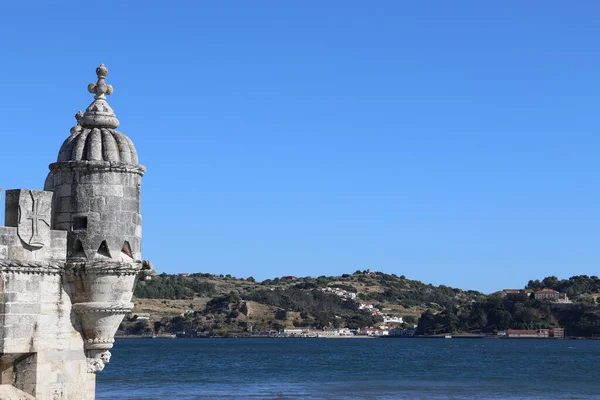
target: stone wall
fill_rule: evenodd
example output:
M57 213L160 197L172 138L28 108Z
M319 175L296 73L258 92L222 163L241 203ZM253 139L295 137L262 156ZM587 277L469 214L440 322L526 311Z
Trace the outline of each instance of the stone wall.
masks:
M0 291L3 300L0 307L0 317L2 321L0 348L3 374L0 379L0 384L11 385L33 396L39 400L74 399L90 400L94 398L95 375L88 373L88 360L84 351L84 341L78 329L77 317L72 310L71 298L73 285L71 279L63 274L64 269L50 263L38 262L24 263L0 260Z
M67 258L84 257L88 259L107 258L118 261L129 261L141 259L141 233L140 194L141 176L144 172L143 167L111 162L99 162L80 161L76 162L59 162L51 165L52 173L45 185L54 191L52 228L68 231Z
M7 190L5 219L7 226L0 227L0 382L1 393L9 390L5 385L9 385L40 400L73 399L92 400L94 396L95 375L87 373L89 363L84 350L84 342L77 317L72 308L72 300L74 296L74 275L65 270L67 232L50 230L51 192L27 190Z

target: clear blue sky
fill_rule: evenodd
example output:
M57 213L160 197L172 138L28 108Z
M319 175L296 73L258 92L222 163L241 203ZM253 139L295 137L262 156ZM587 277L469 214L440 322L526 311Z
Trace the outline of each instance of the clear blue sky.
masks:
M148 171L143 181L144 257L153 261L159 272L207 272L262 279L285 275L334 275L369 268L437 284L488 291L525 285L528 280L553 275L598 274L600 261L600 54L598 50L600 3L595 1L563 2L553 1L455 2L269 1L235 2L218 1L1 2L0 31L2 46L0 113L2 143L0 184L4 189L26 187L41 190L48 168L75 122L74 114L92 102L85 85L93 81L96 65L106 63L115 92L108 100L121 122L120 129L132 138Z

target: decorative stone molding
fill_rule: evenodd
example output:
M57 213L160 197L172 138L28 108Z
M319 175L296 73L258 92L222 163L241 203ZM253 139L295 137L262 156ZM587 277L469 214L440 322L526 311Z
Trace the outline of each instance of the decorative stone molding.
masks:
M85 261L67 261L65 268L67 272L76 275L114 275L118 276L127 275L137 275L142 270L143 266L141 261L137 262L124 262L100 260L96 261Z
M115 315L124 315L130 313L134 306L134 303L127 303L115 304L96 302L91 302L89 303L77 303L73 305L74 311L78 314L86 314L105 313ZM98 339L94 338L93 341L100 340L104 342L102 343L107 343L109 339ZM113 339L110 343L114 342ZM96 343L101 343L99 342L93 342Z
M85 343L87 344L85 345L99 344L114 343L116 339L112 338L95 338L93 339L86 339Z
M133 173L142 176L145 174L146 170L145 166L115 161L65 161L61 162L57 162L49 164L49 169L52 171L63 169L67 170L92 171L106 171L110 172Z
M21 260L9 259L7 260L0 260L0 272L23 274L51 275L62 274L65 272L65 261L27 261Z
M88 359L88 373L96 373L101 371L104 369L105 365L99 358L92 358Z
M130 313L134 306L132 302L126 303L86 302L73 304L73 309L79 317L81 322L84 339L84 348L90 358L98 358L96 355L112 348L114 343L114 335L125 314Z

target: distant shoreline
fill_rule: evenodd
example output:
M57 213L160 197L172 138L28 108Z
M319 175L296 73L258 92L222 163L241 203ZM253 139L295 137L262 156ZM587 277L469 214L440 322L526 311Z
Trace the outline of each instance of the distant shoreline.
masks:
M446 335L441 335L419 336L368 336L364 335L350 336L330 336L308 337L277 337L255 336L232 336L228 337L218 336L202 337L178 338L174 335L147 336L137 335L121 335L114 338L117 339L481 339L504 340L600 340L599 338L577 337L559 338L537 337L505 337L478 335Z

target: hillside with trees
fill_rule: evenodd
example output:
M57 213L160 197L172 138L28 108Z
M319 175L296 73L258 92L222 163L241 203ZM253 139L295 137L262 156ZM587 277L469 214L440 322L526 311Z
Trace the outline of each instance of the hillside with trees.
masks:
M137 281L134 294L136 307L133 314L127 317L122 327L123 331L130 334L155 334L194 331L200 336L243 336L251 332L277 330L296 327L329 328L345 327L355 329L377 325L383 321L382 314L394 317L402 317L411 328L425 309L441 311L449 307L457 307L483 295L474 291L465 291L445 286L434 286L400 276L366 270L335 277L293 277L268 279L257 283L254 278L238 279L229 275L193 274L168 275L163 273L149 281ZM345 299L323 290L327 288L339 289L356 295L354 299ZM379 315L367 310L359 308L361 304L372 305ZM138 320L138 313L150 315L148 319Z
M537 290L546 288L555 290L566 294L572 298L588 294L589 295L600 293L600 279L596 276L580 275L561 280L554 276L547 277L542 280L530 280L525 288Z
M553 277L529 281L526 287L529 293L542 289L553 289L566 294L573 300L571 304L559 307L546 300L538 300L527 294L509 298L500 294L485 295L480 292L427 284L401 276L366 270L332 277L291 277L268 279L258 283L254 278L240 279L227 275L198 274L160 275L149 281L137 281L134 294L135 310L125 320L121 327L121 334L154 335L193 332L193 336L246 336L258 331L276 331L288 328L313 328L318 329L343 327L354 329L379 325L383 322L382 315L403 318L402 327L409 328L418 322L417 334L473 333L492 334L510 329L535 329L564 327L569 336L591 336L600 334L600 306L595 302L600 296L600 281L598 277L576 276L563 280ZM347 299L333 293L334 291L347 293ZM371 305L372 309L365 309L363 305Z
M547 277L542 280L532 280L527 284L525 293L509 297L498 294L494 294L462 307L449 307L442 311L428 310L423 313L418 325L417 334L434 334L463 332L493 334L510 329L519 329L532 330L564 327L566 336L589 337L600 334L600 278L581 275L562 280L554 276ZM536 299L533 293L542 289L550 289L567 294L571 301L565 304L558 304L546 299Z

